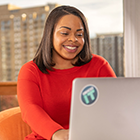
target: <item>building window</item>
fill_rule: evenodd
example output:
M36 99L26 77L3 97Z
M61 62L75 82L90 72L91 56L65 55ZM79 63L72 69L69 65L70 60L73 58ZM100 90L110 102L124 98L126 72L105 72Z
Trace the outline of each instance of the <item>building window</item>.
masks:
M45 11L47 11L47 13L50 9L50 7L49 6L45 6Z
M42 14L41 16L41 20L45 21L46 17L46 14Z
M14 17L14 15L10 15L10 19L13 19Z
M26 19L27 15L24 13L20 16L22 16L22 21L26 21Z
M33 19L36 19L37 17L37 13L35 11L32 16L33 16Z

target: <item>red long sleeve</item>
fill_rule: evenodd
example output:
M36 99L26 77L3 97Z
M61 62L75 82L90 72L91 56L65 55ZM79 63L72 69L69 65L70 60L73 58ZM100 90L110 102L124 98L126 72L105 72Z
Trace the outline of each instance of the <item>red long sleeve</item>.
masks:
M29 62L24 65L23 66L20 71L18 79L17 89L18 97L19 104L21 108L23 119L23 120L29 124L33 131L34 132L25 139L29 140L31 137L35 139L37 138L50 140L54 132L60 129L68 129L69 127L70 106L71 98L71 89L73 79L77 77L116 77L115 74L110 66L107 61L102 58L102 57L95 55L93 55L92 60L88 63L84 65L79 67L75 67L68 69L60 70L54 69L54 71L49 71L49 74L45 74L40 71L36 64L32 61Z

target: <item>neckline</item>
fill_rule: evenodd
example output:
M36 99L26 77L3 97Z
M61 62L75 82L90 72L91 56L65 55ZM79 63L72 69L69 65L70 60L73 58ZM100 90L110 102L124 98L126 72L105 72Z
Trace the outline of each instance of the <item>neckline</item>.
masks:
M80 69L82 67L80 66L74 66L74 67L66 69L61 69L51 68L54 70L49 72L54 72L52 73L56 72L54 73L65 74L70 74Z

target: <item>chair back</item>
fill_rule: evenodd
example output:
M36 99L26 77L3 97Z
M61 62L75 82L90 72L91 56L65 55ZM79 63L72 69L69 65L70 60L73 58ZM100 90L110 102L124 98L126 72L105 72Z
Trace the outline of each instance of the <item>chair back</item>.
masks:
M10 109L7 109L3 111L0 112L0 140L23 140L27 135L31 133L31 130L29 126L22 120L20 107L14 107Z

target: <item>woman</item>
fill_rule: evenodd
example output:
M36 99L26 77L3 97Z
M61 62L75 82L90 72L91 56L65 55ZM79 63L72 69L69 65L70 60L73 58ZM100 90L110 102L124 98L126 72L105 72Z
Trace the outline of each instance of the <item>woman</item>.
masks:
M28 135L24 140L42 140L68 140L69 128L70 105L71 99L71 95L72 81L77 77L115 77L115 74L110 66L107 61L103 58L99 56L95 55L91 53L90 45L90 41L88 27L86 19L82 13L77 9L73 7L69 6L61 6L54 9L49 15L46 21L45 26L44 33L39 47L33 60L27 63L21 68L18 79L18 84L17 88L18 92L18 99L22 114L23 120L30 126L33 131L32 134Z

